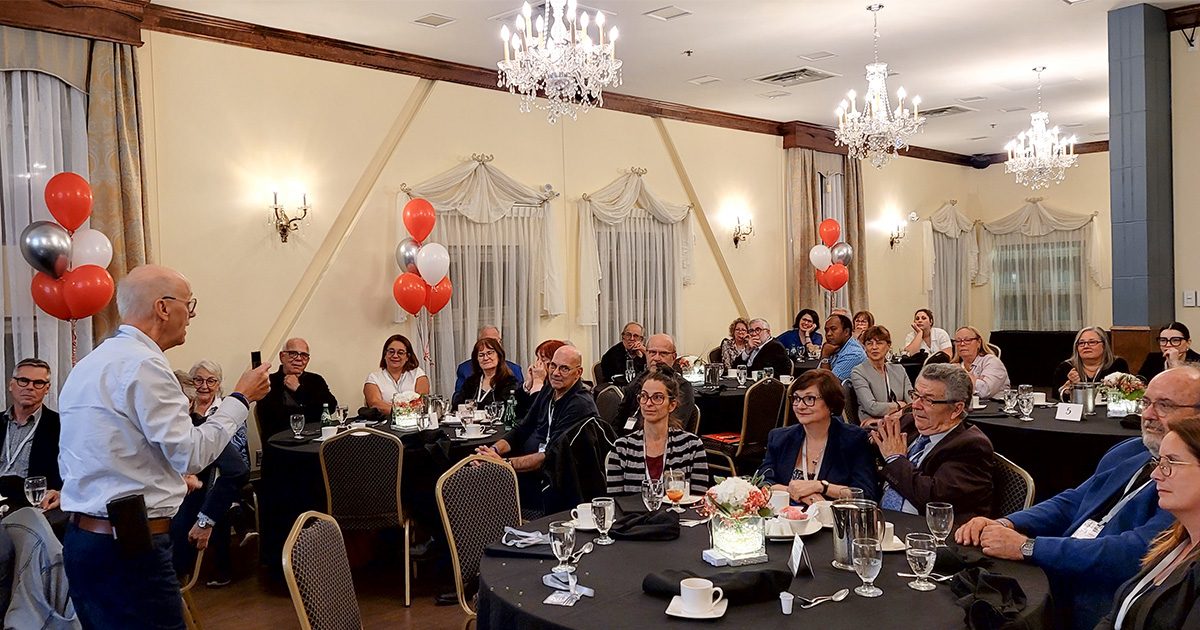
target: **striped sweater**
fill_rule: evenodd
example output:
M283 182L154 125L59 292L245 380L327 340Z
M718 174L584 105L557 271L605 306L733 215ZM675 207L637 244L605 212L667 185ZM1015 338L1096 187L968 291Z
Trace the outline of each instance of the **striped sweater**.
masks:
M617 440L607 463L607 490L610 495L641 493L641 484L646 475L646 466L644 458L644 431L640 430ZM705 449L700 439L695 435L679 429L671 428L668 433L663 470L682 470L689 482L691 495L702 495L709 487L709 476Z

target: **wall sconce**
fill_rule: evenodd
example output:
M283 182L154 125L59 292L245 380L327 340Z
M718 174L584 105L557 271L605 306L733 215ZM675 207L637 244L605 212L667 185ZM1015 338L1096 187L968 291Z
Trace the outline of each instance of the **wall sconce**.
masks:
M741 222L740 217L737 217L736 222L737 220L733 233L733 242L736 249L740 242L747 240L753 235L754 229L752 224L752 220L748 218L745 226Z
M278 233L283 243L287 243L289 233L297 231L311 208L307 202L307 193L303 193L302 205L296 208L301 213L294 217L289 217L284 207L278 203L278 192L273 192L273 204L268 207L273 211L268 221Z
M911 212L907 221L903 220L899 221L891 230L889 234L889 249L894 249L896 245L902 241L906 235L906 228L908 223L915 223L920 221L919 217L915 212Z

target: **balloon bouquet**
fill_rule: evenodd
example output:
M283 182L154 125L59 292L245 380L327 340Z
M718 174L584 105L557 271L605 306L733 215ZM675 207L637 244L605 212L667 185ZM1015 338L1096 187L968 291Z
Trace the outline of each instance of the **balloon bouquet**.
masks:
M826 219L819 224L818 233L824 244L817 244L810 250L809 259L816 269L816 280L820 286L830 291L836 291L844 286L850 277L847 267L851 260L853 253L852 247L847 242L837 242L842 232L838 223L835 219Z
M449 303L453 289L448 273L450 262L449 253L443 245L436 243L423 243L433 229L436 218L433 206L426 199L414 198L406 204L403 211L403 223L411 236L402 240L396 248L396 260L403 273L393 283L393 296L399 306L412 315L418 315L423 307L430 316L439 312ZM425 361L431 365L429 347L429 325L418 316L417 323L418 334L422 342Z
M49 315L71 323L72 339L72 363L76 361L75 321L96 314L110 302L114 293L114 281L106 269L112 258L112 245L104 234L94 229L78 229L90 216L93 200L91 188L84 178L75 173L63 172L50 179L44 193L47 208L57 222L35 221L21 233L20 250L25 260L36 270L31 283L32 297L36 305Z

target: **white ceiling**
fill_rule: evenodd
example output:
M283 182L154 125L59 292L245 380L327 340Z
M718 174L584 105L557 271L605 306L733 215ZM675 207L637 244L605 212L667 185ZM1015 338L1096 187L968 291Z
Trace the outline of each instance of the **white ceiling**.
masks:
M956 99L984 96L986 100L964 104L979 111L930 120L912 142L916 145L967 154L1001 152L1006 142L1029 125L1029 115L1036 107L1034 66L1044 65L1044 104L1053 124L1064 126L1082 142L1108 139L1107 11L1137 3L1131 0L1090 0L1071 5L1061 0L885 0L880 15L880 57L897 75L888 80L891 93L901 86L922 97L922 109L962 103ZM616 92L778 121L798 120L828 126L836 124L835 108L848 90L865 91L864 65L871 61L871 17L865 0L584 0L581 5L607 12L609 24L620 28L617 56L624 61L623 84ZM154 0L158 4L264 25L490 68L503 56L499 21L488 19L520 8L520 0ZM808 65L842 76L784 90L790 95L769 100L758 95L780 89L747 79ZM670 4L693 12L666 22L643 14ZM457 20L438 29L412 23L430 12ZM813 62L798 56L825 50L838 56ZM1160 8L1184 7L1195 0L1152 2ZM722 80L701 86L687 82L705 74ZM1025 111L1001 112L1012 107L1026 107Z

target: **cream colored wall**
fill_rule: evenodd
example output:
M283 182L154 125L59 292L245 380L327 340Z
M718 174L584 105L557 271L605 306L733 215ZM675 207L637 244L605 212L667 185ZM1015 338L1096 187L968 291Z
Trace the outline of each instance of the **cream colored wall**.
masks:
M1200 90L1200 52L1188 51L1181 33L1172 33L1171 44L1173 152L1174 214L1174 243L1176 302L1176 319L1189 327L1196 334L1200 334L1200 309L1183 307L1182 292L1186 290L1200 290L1200 250L1196 245L1196 237L1200 232L1200 214L1197 210L1197 201L1200 197L1200 142Z

